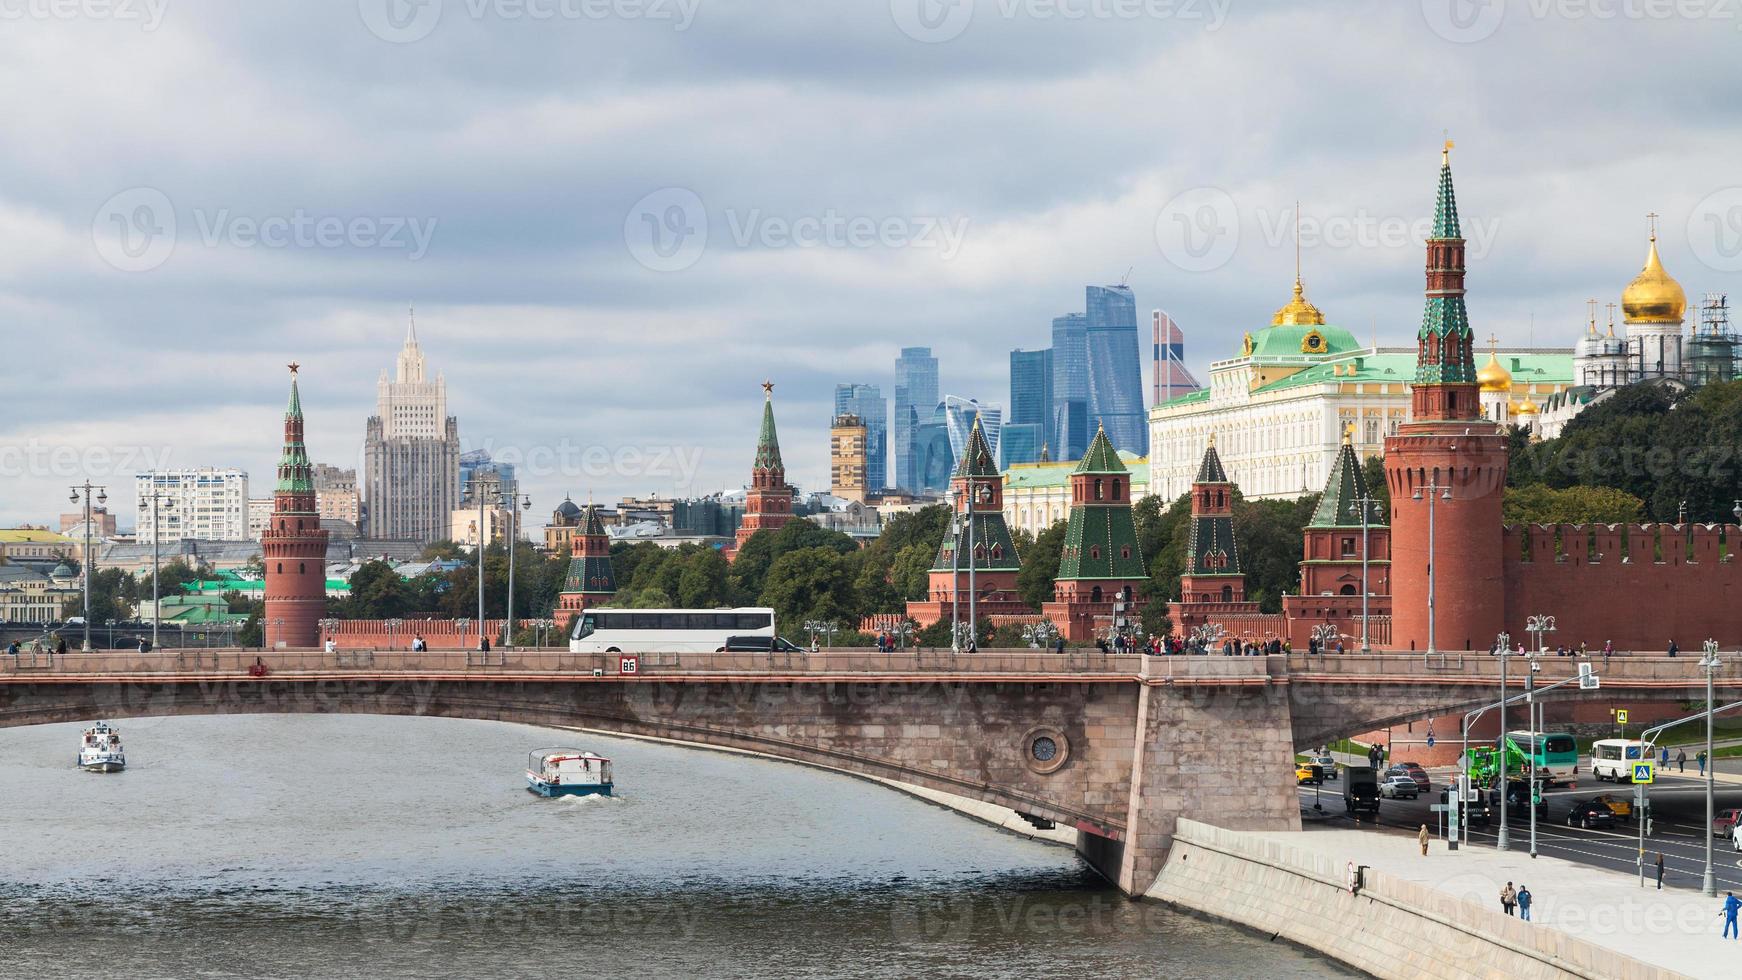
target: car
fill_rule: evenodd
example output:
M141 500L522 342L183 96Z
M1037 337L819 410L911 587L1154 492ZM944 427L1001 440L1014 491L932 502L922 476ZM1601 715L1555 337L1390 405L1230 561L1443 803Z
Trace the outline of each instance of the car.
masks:
M1386 798L1416 799L1421 791L1414 779L1407 774L1386 775L1380 786L1381 795Z
M1333 757L1327 754L1312 754L1307 757L1308 764L1318 765L1322 770L1324 779L1333 781L1337 779L1337 765Z
M1324 782L1323 770L1319 766L1309 763L1297 763L1296 771L1297 779L1297 785L1315 785Z
M1738 823L1732 830L1731 837L1734 851L1742 852L1742 823Z
M1596 802L1601 803L1609 808L1617 819L1621 821L1629 821L1633 814L1633 806L1630 800L1610 794L1605 793L1591 798Z
M1712 831L1715 836L1730 837L1742 821L1742 809L1731 808L1718 811L1712 823Z
M1431 780L1425 768L1416 762L1404 761L1395 766L1405 770L1413 777L1422 793L1431 792Z
M1588 829L1613 827L1616 822L1615 814L1608 806L1593 799L1575 802L1569 811L1566 820L1567 826L1578 826Z
M761 636L728 636L721 652L805 652L803 649L782 638Z

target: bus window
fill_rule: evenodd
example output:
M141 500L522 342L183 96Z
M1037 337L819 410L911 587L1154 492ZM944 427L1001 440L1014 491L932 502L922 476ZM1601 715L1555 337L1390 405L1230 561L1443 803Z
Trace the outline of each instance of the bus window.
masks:
M712 616L712 629L721 630L735 630L737 627L737 616L727 613L714 613Z
M1570 735L1562 734L1548 735L1545 741L1545 750L1549 753L1567 753L1576 751L1576 743Z
M736 628L740 630L756 630L767 629L772 625L767 615L755 613L749 614L736 614Z
M582 616L573 638L580 639L591 635L598 627L598 617L593 614L587 614Z
M635 613L630 615L628 627L637 630L656 630L661 628L660 615L656 613Z

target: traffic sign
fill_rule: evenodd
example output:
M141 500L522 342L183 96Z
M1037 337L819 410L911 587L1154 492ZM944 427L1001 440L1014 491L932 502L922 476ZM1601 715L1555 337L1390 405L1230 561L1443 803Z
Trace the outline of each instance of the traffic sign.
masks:
M1615 711L1617 724L1627 725L1629 713L1627 709L1618 709Z
M1632 782L1639 785L1652 784L1654 779L1655 762L1644 761L1632 763Z
M1426 739L1426 746L1431 749L1435 746L1436 742L1435 736L1430 733Z

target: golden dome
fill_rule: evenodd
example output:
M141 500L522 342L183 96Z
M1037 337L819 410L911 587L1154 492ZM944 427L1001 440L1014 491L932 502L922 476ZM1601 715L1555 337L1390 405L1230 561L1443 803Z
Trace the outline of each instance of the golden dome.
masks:
M1533 402L1527 399L1520 399L1512 405L1511 411L1514 416L1533 416L1539 414L1539 409Z
M1687 306L1686 294L1680 284L1665 271L1659 258L1655 236L1653 234L1643 270L1622 292L1622 306L1626 321L1649 323L1681 323Z
M1304 290L1302 280L1297 275L1291 301L1273 315L1272 326L1289 325L1325 325L1325 319L1320 310L1304 298Z
M1498 361L1496 352L1491 349L1489 361L1478 371L1477 376L1481 391L1487 393L1510 392L1512 385L1512 375Z

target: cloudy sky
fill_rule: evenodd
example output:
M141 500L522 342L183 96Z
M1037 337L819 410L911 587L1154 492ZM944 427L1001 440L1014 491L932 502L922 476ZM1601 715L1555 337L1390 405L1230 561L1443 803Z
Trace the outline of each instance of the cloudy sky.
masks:
M1164 307L1184 326L1194 369L1227 355L1289 295L1294 200L1301 200L1307 292L1333 322L1386 343L1408 342L1420 313L1422 238L1444 131L1449 133L1471 261L1471 319L1509 344L1570 344L1590 297L1613 302L1643 260L1647 211L1660 212L1664 261L1692 295L1742 285L1742 74L1735 70L1742 4L1733 0L1319 0L273 0L0 0L0 308L7 378L0 416L0 523L51 521L83 474L109 484L124 526L132 521L132 473L150 466L245 466L267 492L291 360L301 362L311 450L318 460L354 466L379 372L391 365L412 303L432 369L445 372L463 443L518 460L538 513L570 494L706 492L746 481L764 377L773 379L789 476L808 487L826 484L829 396L836 381L891 383L898 346L932 345L946 392L1006 402L1008 350L1047 345L1051 317L1081 308L1083 284L1130 280L1141 312Z

